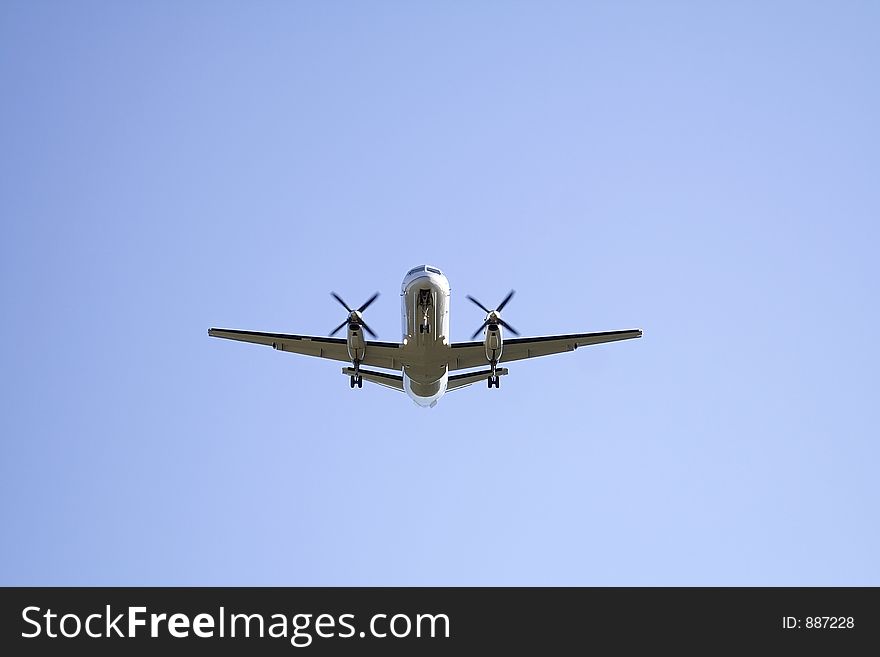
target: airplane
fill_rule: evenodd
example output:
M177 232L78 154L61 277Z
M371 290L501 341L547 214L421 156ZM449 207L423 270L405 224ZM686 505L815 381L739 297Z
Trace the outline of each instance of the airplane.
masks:
M363 314L380 294L376 293L355 310L333 291L331 295L349 314L327 337L213 328L208 329L208 336L271 346L276 350L352 363L352 367L344 367L341 372L350 377L350 388L362 388L364 380L405 393L420 407L434 407L444 394L485 380L489 388L500 388L500 377L508 374L508 368L498 366L512 361L571 351L583 346L642 337L642 329L636 329L504 339L503 328L518 337L518 332L501 317L501 312L515 294L512 289L496 308L490 310L469 294L468 299L486 313L484 321L468 342L451 342L449 313L451 296L449 282L440 269L429 265L420 265L408 271L402 282L401 299L403 338L401 343L365 340L364 333L377 337L363 319ZM332 337L346 326L346 338ZM450 374L487 365L488 369ZM382 368L391 372L363 369L362 366ZM473 341L482 331L483 340Z

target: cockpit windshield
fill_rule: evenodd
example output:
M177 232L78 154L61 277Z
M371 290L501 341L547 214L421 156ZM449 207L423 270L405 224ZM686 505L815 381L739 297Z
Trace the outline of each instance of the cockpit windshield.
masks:
M437 268L430 266L420 265L422 266L415 267L408 272L407 271L407 276L420 272L425 271L436 274L442 275L442 271Z

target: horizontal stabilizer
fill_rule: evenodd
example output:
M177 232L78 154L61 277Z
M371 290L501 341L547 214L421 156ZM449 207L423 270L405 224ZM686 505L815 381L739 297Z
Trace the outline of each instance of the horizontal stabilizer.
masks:
M402 376L368 370L360 369L359 374L364 380L370 382L403 392L404 390ZM342 368L342 373L349 376L355 376L355 370L351 367Z
M492 373L490 369L455 375L449 377L448 382L447 391L455 390L476 383L487 380ZM508 368L496 368L496 376L508 375Z

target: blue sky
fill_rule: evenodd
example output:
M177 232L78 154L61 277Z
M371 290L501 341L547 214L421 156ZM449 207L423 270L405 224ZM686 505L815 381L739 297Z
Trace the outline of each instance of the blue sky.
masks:
M880 154L877 5L869 2L378 3L118 3L5 2L0 9L0 191L2 294L0 412L0 585L880 585L878 522L877 277ZM427 261L442 268L453 285L452 338L465 341L483 319L464 294L492 304L517 289L504 317L526 335L641 327L645 338L512 365L498 392L478 385L449 395L429 412L386 388L351 389L338 364L207 338L209 325L323 335L343 319L330 289L355 304L380 291L366 318L383 340L400 338L398 286L408 268Z

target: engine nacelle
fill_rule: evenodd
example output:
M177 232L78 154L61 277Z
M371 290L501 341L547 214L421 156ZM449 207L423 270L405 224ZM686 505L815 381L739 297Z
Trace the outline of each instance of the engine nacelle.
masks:
M365 341L363 335L363 329L359 324L352 322L348 324L347 337L347 347L349 355L353 363L358 363L364 359L365 349Z
M498 324L489 324L487 327L484 340L485 350L488 361L493 364L499 362L502 353L503 343L503 338L501 328Z

